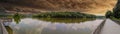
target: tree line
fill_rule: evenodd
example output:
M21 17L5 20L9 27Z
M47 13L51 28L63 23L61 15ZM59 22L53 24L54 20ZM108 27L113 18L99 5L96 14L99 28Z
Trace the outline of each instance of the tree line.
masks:
M107 11L105 16L107 17L105 18L115 18L119 19L120 17L120 11Z

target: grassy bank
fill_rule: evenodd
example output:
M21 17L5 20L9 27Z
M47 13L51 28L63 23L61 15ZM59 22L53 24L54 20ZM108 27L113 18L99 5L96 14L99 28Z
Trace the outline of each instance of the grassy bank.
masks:
M42 13L34 15L33 16L33 17L40 18L95 18L97 16L94 15L81 13L79 12L45 12L47 13Z

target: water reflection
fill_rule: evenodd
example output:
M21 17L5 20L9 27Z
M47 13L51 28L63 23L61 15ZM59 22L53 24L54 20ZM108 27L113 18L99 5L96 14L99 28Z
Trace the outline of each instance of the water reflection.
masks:
M9 34L13 34L13 29L12 31L11 27L8 26L11 25L12 21L12 18L7 18L3 17L5 18L0 18L7 31L8 33Z
M0 18L1 22L2 21L4 26L9 26L12 21L12 18Z
M77 24L69 25L71 24L59 24L52 26L48 26L44 28L43 29L41 33L42 34L91 34L93 30L92 31L89 27L83 26L85 27L82 27ZM75 27L75 25L76 25L76 26ZM78 26L77 27L77 25L78 25Z
M55 23L55 22L64 23L78 23L88 21L92 21L96 19L97 18L39 18L39 20L50 22ZM38 19L38 18L37 17L37 19Z
M11 27L7 26L5 26L6 30L7 30L8 34L13 34L13 29L12 31Z
M92 21L96 19L97 18L34 18L32 19L36 19L49 22L56 23L54 22L65 23L78 23L88 21ZM19 25L19 21L20 22L22 18L21 19L20 15L14 15L13 18L17 25L18 23Z
M78 23L73 23L75 22L71 23L66 23L68 24L64 23L58 23L60 22L53 23L48 21L36 20L38 19L24 18L26 19L21 19L20 23L19 24L15 24L15 22L12 22L11 25L9 25L14 32L12 33L15 34L91 34L94 30L103 20L99 20L99 19L91 21L89 21Z
M17 12L14 16L13 14L13 18L17 25L18 23L19 25L19 23L21 20L21 14L20 16Z
M15 19L11 22L6 22L4 23L8 25L6 26L5 26L9 34L90 34L94 31L95 27L96 29L97 27L103 20L102 19L88 18L38 18L40 19L36 18L38 19L32 18L26 18L22 19L22 18L19 14L15 14L11 19Z

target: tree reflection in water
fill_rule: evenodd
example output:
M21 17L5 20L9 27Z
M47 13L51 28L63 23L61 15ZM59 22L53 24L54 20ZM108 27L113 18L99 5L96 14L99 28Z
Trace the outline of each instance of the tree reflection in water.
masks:
M5 26L6 30L7 30L8 34L13 34L13 30L8 26Z
M53 23L57 22L64 23L78 23L82 22L95 20L97 18L35 18L33 19L38 19L44 21L52 22ZM13 18L17 25L18 23L19 25L20 20L21 22L21 17L20 16L17 16L13 17Z
M53 22L52 23L58 22L63 23L78 23L82 22L95 20L97 18L35 18L43 21Z
M13 15L13 18L17 25L18 23L19 25L20 20L21 22L21 17L23 17L19 14L17 13Z

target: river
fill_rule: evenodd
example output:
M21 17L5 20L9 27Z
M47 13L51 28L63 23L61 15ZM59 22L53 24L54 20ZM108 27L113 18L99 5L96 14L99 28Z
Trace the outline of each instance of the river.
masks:
M102 21L103 22L104 19L89 19L83 18L85 19L80 19L76 18L78 19L74 19L68 18L70 19L66 18L68 19L59 19L61 18L57 19L59 18L55 19L46 18L48 19L41 18L43 19L28 18L24 18L22 19L18 20L20 19L15 20L14 18L11 22L7 22L3 23L7 26L5 26L9 34L92 34Z

